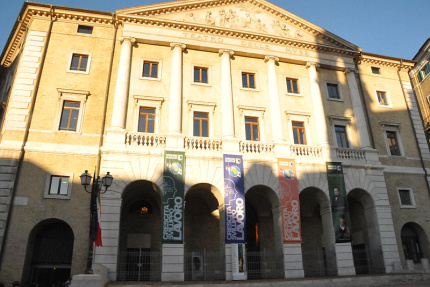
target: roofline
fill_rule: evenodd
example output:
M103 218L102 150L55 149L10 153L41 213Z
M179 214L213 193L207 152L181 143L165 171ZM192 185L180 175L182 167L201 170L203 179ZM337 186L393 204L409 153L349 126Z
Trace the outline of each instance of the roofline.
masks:
M415 63L418 61L406 59L394 57L383 55L372 53L366 52L362 52L362 55L367 56L382 58L384 59L397 61L405 63L405 62L408 63L415 65Z
M413 60L417 60L415 59L417 58L419 54L425 50L424 47L428 45L430 41L430 36L423 44L419 49L415 56L414 55Z

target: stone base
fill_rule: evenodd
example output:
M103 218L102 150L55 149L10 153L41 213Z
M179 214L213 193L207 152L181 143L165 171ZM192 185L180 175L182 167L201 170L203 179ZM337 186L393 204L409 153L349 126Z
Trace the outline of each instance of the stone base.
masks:
M70 287L104 287L104 285L102 281L102 277L101 275L93 274L81 274L77 275L74 275L72 279Z
M285 278L304 278L304 273L302 256L301 243L294 243L290 244L283 244L284 264Z
M184 244L162 244L162 273L161 280L165 282L180 282L185 280L184 271Z
M355 270L353 259L353 256L351 243L336 243L336 254L338 273L339 276L347 276L356 275Z

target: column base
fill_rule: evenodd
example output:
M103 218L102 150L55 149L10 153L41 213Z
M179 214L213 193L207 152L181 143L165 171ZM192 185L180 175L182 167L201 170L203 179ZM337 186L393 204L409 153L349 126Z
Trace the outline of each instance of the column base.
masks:
M223 152L232 153L239 153L239 144L240 140L234 137L228 136L229 137L224 137L222 138Z
M123 147L125 144L125 136L127 132L125 129L119 128L109 128L108 130L107 128L106 141L107 142L105 142L107 146L116 146L120 145Z
M284 264L285 278L304 278L304 272L302 254L301 243L284 244L284 242L283 246Z
M174 132L170 133L169 132L166 136L166 148L176 148L183 149L185 146L185 141L184 143L185 138L186 137L182 134Z
M185 280L184 271L184 264L185 266L184 257L184 244L162 244L162 270L161 281L166 282L181 282Z
M338 274L340 276L351 276L356 275L354 263L353 258L352 247L351 243L336 243L335 245L336 255Z
M286 157L290 156L291 152L290 149L290 145L288 145L285 141L281 140L277 140L279 141L275 141L274 152L275 150L275 155L279 157Z

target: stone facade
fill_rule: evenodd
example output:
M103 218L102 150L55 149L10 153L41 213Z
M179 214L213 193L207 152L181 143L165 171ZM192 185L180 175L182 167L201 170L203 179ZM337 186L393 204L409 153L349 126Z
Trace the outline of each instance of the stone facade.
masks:
M259 0L216 1L186 0L123 9L108 13L25 2L21 17L24 22L16 25L1 57L0 95L3 105L0 151L0 227L2 238L0 281L41 281L45 273L58 277L84 273L88 244L88 216L89 198L80 183L79 175L87 170L103 175L109 170L115 181L101 197L101 223L103 246L95 248L94 263L105 266L110 281L141 280L166 281L237 279L235 271L235 246L225 243L224 154L242 155L247 219L247 278L292 278L397 272L410 266L422 270L430 255L428 219L429 193L427 171L430 155L408 73L415 64L411 61L362 52L360 48L266 1ZM185 151L185 179L184 242L180 244L163 243L161 237L164 151ZM282 241L282 211L278 161L281 157L295 160L300 199L302 243ZM341 162L351 219L352 242L336 244L326 162ZM64 254L60 262L52 262L48 249ZM207 127L196 128L203 121L197 115L206 116ZM65 183L54 190L56 178ZM301 125L302 137L297 134L296 124ZM204 269L194 260L204 260ZM249 118L258 124L249 125ZM249 134L250 126L257 132Z

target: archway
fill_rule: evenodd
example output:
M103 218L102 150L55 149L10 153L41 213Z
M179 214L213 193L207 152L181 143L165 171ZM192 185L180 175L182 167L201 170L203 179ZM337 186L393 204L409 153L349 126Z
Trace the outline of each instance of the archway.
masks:
M427 237L422 227L416 223L412 222L408 222L402 227L401 232L402 250L403 248L404 256L405 260L412 260L416 264L421 263L421 258L429 258L429 245Z
M125 188L122 198L119 245L118 268L118 281L161 281L161 198L159 188L151 182L143 180L139 180L131 183Z
M329 276L333 276L337 275L337 269L335 249L335 240L329 200L325 193L316 188L311 188L304 189L300 194L301 227L302 235L302 257L305 277Z
M23 282L30 284L35 284L40 287L50 287L54 284L62 283L66 281L70 278L74 239L74 235L70 226L62 220L54 219L47 219L37 224L30 233L27 247L26 260L23 277Z
M246 255L248 279L258 279L283 278L284 271L282 245L280 219L280 205L278 197L273 190L266 186L259 185L251 188L247 191L245 196L246 224L246 236L247 242L246 247L247 251Z
M379 233L379 226L373 199L370 194L363 190L359 189L354 189L348 193L348 205L350 214L352 238L353 238L352 246L354 263L356 274L368 274L385 273L385 269L382 255L381 243Z
M213 186L205 183L201 183L193 186L186 192L185 198L185 280L225 280L225 263L222 226L220 216L219 206L223 204L223 198L221 192Z

